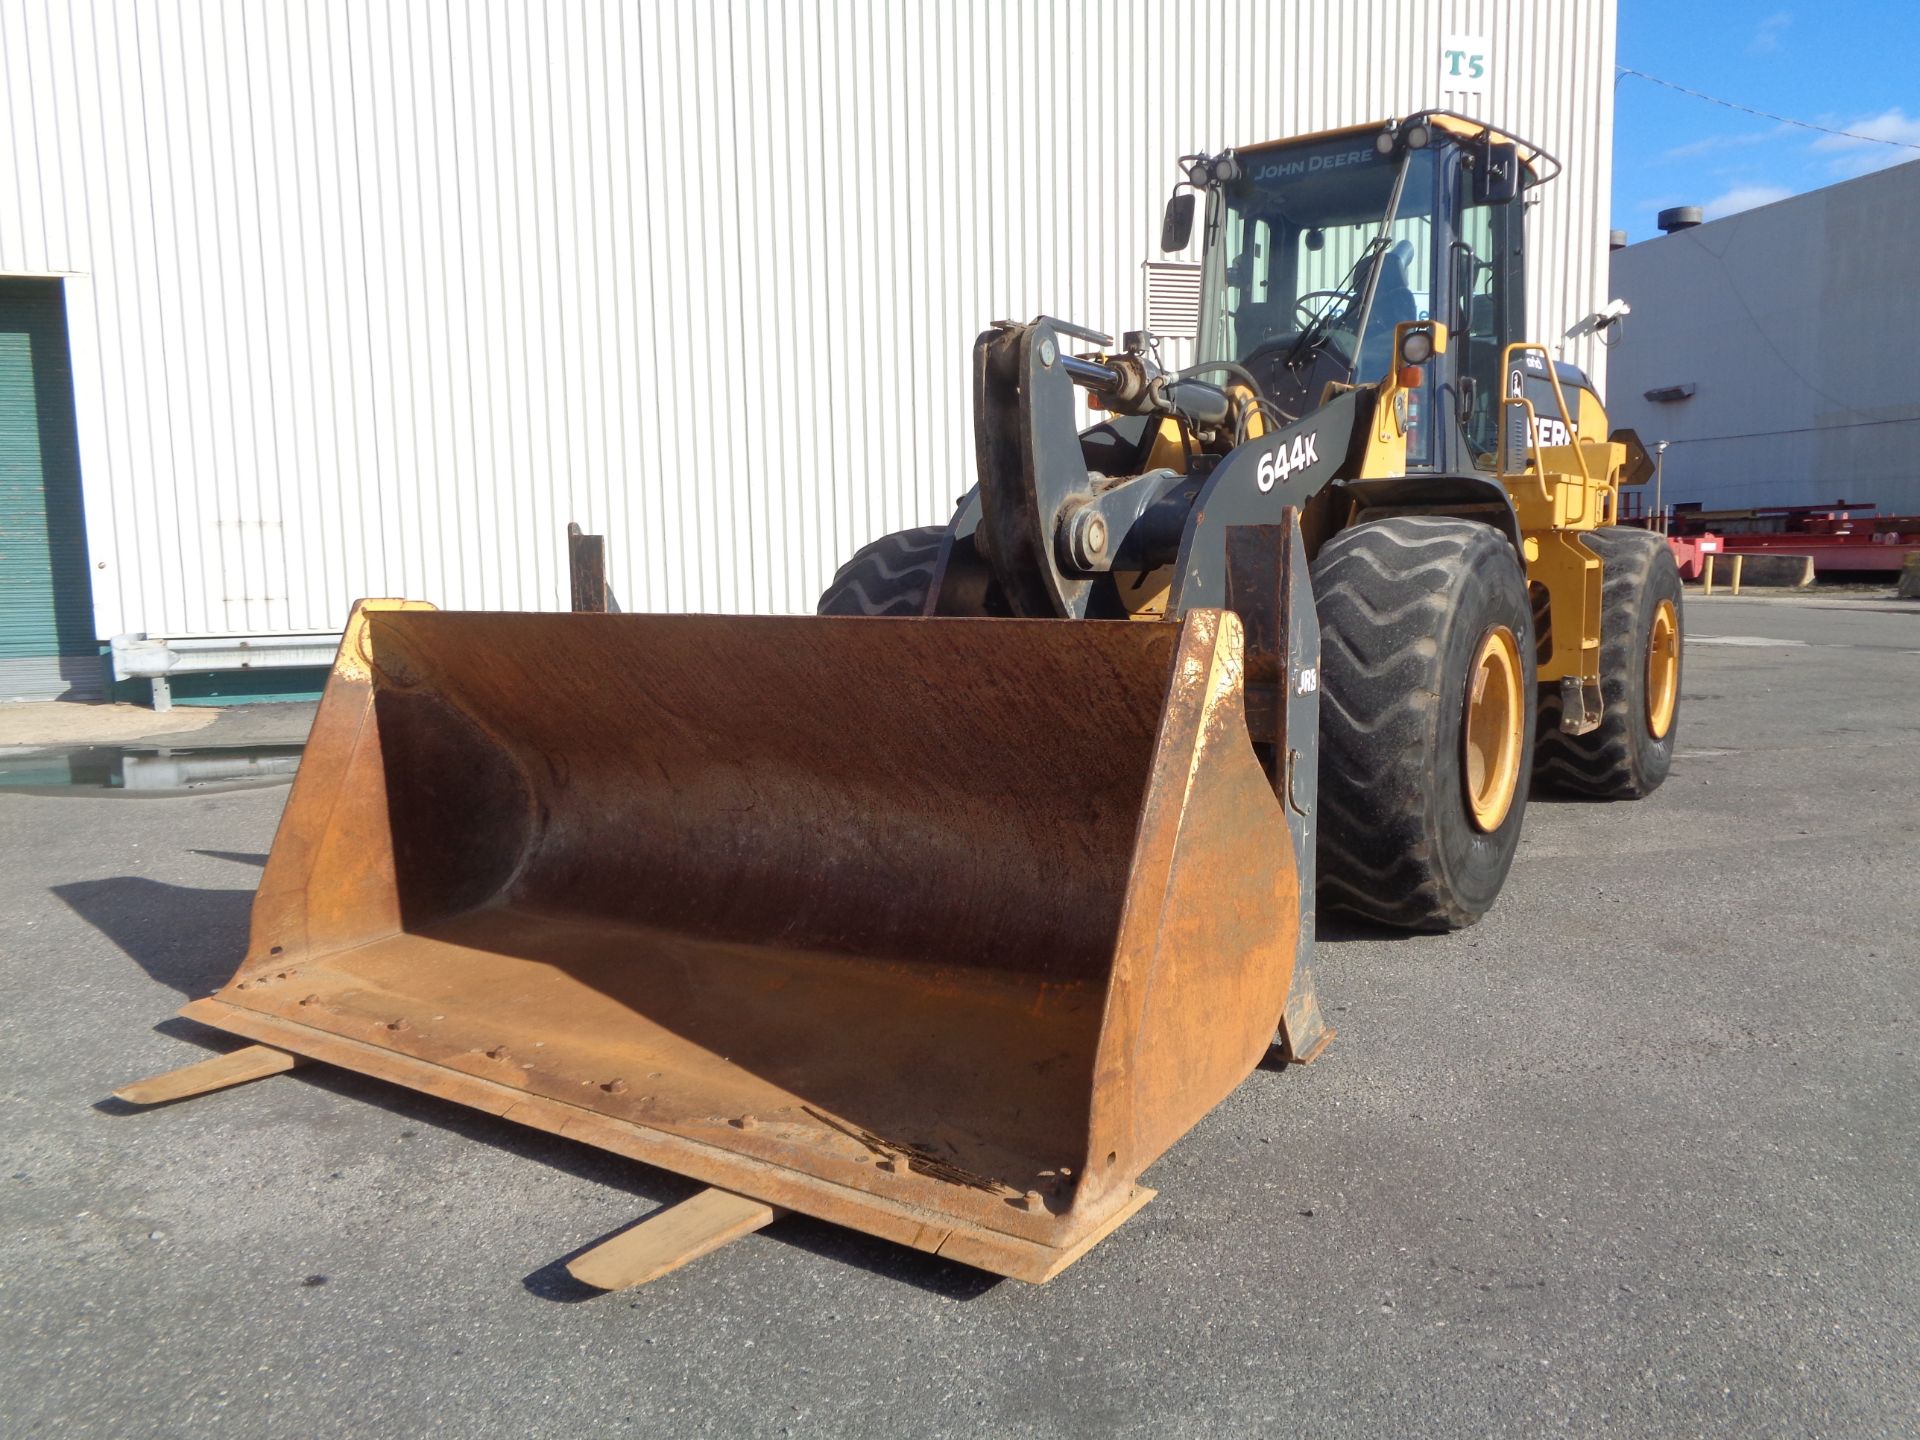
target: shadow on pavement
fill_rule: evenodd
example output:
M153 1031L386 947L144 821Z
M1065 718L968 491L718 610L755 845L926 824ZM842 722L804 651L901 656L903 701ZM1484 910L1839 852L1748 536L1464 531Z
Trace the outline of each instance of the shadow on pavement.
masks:
M180 887L139 877L118 877L51 887L55 895L117 945L154 980L191 999L211 993L230 977L245 949L253 891ZM291 1072L291 1079L379 1109L403 1120L444 1130L588 1181L631 1193L646 1203L635 1216L681 1201L703 1188L698 1182L539 1130L525 1128L467 1107L346 1070L315 1064ZM997 1286L1000 1277L802 1215L787 1215L761 1234L784 1244L952 1299L968 1301ZM604 1294L575 1280L565 1270L566 1261L633 1222L628 1220L522 1278L529 1294L558 1303L576 1303ZM219 1053L246 1043L237 1037L179 1017L168 1017L154 1027L157 1032ZM92 1107L101 1114L122 1118L151 1110L107 1097ZM201 851L219 858L254 864L266 858L237 853ZM204 1056L182 1055L181 1065Z
M252 866L256 868L264 868L269 856L263 853L235 852L194 848L190 853Z
M1317 942L1339 944L1354 941L1377 942L1400 942L1431 938L1431 933L1394 928L1343 912L1322 909L1315 918L1315 938Z
M819 1257L862 1269L886 1279L903 1282L948 1300L971 1301L1006 1283L1003 1277L805 1215L791 1214L761 1233Z
M117 877L55 885L51 892L128 954L151 978L190 999L205 996L226 982L240 962L247 940L253 890L203 889L172 885L140 877Z

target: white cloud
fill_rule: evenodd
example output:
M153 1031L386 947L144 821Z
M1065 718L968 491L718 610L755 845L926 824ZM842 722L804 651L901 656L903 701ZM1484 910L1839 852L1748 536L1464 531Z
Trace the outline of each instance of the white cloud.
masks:
M1794 193L1785 187L1763 184L1736 185L1703 205L1706 220L1712 220L1788 198Z
M1782 47L1782 35L1792 22L1791 12L1782 10L1770 14L1759 23L1748 45L1748 53L1754 55L1778 52Z
M1673 161L1698 158L1725 150L1742 148L1776 139L1789 132L1794 128L1783 124L1767 130L1704 137L1672 148L1664 152L1661 158L1666 161Z
M1920 157L1920 146L1920 117L1909 117L1897 106L1878 115L1836 126L1854 133L1850 135L1823 135L1812 143L1810 149L1829 155L1828 170L1837 176L1854 177ZM1872 143L1876 140L1898 142L1894 144Z
M1792 24L1792 15L1786 11L1777 11L1761 21L1747 47L1747 54L1752 55L1776 53L1781 49L1781 34Z

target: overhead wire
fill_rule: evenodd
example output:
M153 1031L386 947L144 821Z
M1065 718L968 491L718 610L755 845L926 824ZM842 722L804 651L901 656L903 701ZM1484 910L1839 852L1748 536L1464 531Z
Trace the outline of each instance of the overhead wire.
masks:
M1867 143L1876 143L1920 152L1920 144L1831 127L1782 115L1707 94L1631 67L1615 66L1619 75L1636 77L1666 88L1733 110L1788 125Z
M1673 446L1695 443L1702 443L1816 433L1882 426L1920 423L1920 416L1911 416L1848 421L1835 424L1806 426L1775 430L1718 435L1675 438L1665 442Z

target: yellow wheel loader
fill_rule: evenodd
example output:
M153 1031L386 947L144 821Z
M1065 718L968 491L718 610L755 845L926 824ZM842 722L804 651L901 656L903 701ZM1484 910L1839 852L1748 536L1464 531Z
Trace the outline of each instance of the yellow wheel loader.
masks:
M444 613L414 602L363 601L351 619L255 903L250 952L229 984L182 1012L255 1045L121 1091L134 1104L177 1099L319 1060L366 1073L680 1172L712 1188L577 1257L574 1274L605 1288L639 1283L793 1209L1027 1281L1053 1276L1147 1201L1140 1174L1268 1055L1306 1063L1327 1043L1308 973L1316 899L1415 929L1467 924L1492 905L1511 862L1530 782L1606 797L1647 794L1668 771L1677 717L1680 629L1678 576L1659 536L1614 526L1619 488L1651 468L1631 434L1611 434L1593 387L1524 334L1524 194L1554 169L1538 149L1459 116L1438 113L1185 160L1163 239L1180 249L1205 198L1201 363L1168 374L1145 333L1122 344L1053 318L994 325L974 350L978 483L947 526L884 537L843 566L814 618ZM1083 393L1105 418L1076 428Z

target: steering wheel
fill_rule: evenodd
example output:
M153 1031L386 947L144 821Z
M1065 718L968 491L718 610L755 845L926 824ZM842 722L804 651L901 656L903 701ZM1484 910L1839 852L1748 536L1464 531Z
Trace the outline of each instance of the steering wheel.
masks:
M1266 367L1290 355L1296 343L1294 339L1282 339L1259 345L1242 357L1241 364L1260 376ZM1327 354L1338 364L1350 366L1354 360L1355 337L1349 332L1341 330L1329 330L1317 338L1314 349Z
M1358 298L1354 291L1336 289L1322 289L1303 293L1295 302L1295 309L1303 329L1320 324L1335 311L1331 306L1314 306L1309 303L1316 300L1334 299L1341 301L1349 310Z

